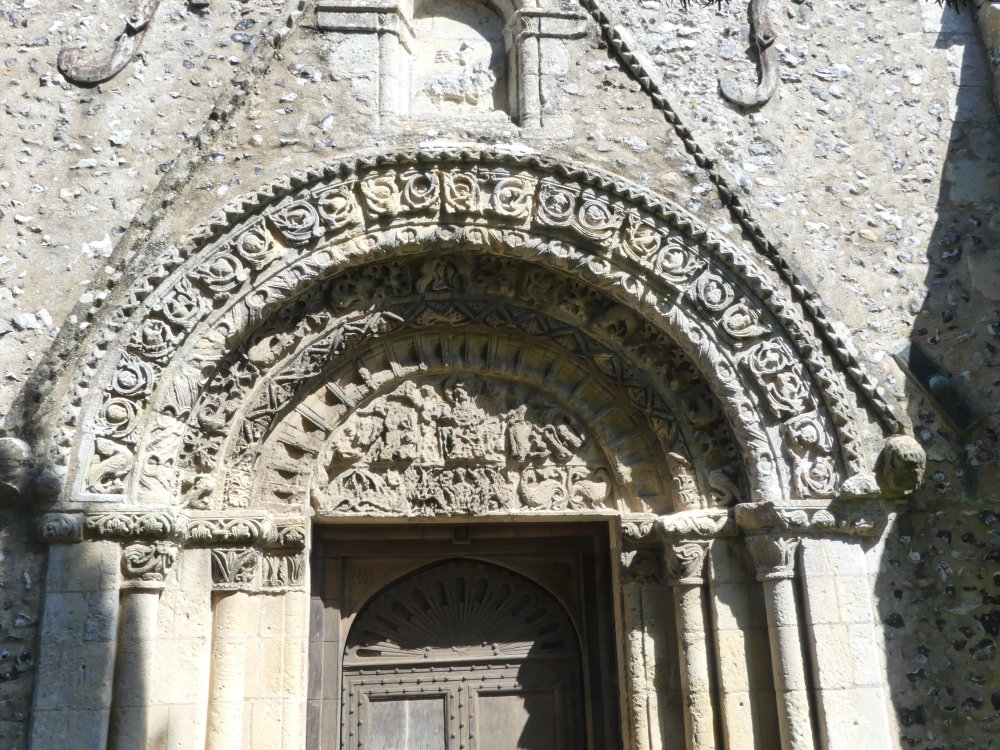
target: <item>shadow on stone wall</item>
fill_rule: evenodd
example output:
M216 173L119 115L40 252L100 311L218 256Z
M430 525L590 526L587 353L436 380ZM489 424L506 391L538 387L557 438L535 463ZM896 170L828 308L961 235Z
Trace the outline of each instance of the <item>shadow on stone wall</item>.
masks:
M926 385L933 368L923 372L924 387L909 377L904 385L907 407L917 437L928 452L927 482L910 504L901 509L884 551L876 581L877 611L883 623L893 703L903 747L936 750L997 747L1000 724L1000 666L996 644L1000 619L1000 477L997 472L1000 388L1000 152L1000 125L994 108L992 82L971 8L960 12L942 8L942 28L934 46L947 51L953 78L938 89L956 92L953 102L932 101L929 112L940 125L940 137L947 137L949 120L953 120L937 202L937 220L926 249L928 272L922 289L914 289L908 313L918 313L910 338L910 348L923 352L940 377ZM897 177L904 192L926 178L921 153L897 154ZM964 400L979 422L971 427L959 407ZM899 262L906 262L905 253L922 251L900 246Z
M21 747L26 740L37 653L40 624L40 603L44 570L44 547L32 541L27 520L20 510L3 508L0 512L0 748Z

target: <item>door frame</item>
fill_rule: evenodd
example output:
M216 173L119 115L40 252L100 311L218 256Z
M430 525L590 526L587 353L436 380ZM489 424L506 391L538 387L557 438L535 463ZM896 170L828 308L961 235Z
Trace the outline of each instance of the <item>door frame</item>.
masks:
M588 750L619 750L622 746L622 707L624 698L622 638L618 637L618 598L611 563L617 556L612 525L607 519L564 522L521 522L419 521L410 519L400 523L352 524L314 524L311 559L310 634L308 672L307 750L341 750L344 643L355 617L371 598L402 578L435 562L459 558L477 560L504 567L540 585L562 605L577 632L580 645Z

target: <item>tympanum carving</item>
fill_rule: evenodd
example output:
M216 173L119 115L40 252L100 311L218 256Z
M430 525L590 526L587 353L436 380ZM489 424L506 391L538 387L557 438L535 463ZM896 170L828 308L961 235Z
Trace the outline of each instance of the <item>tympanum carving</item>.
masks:
M606 459L574 417L542 401L521 388L467 376L456 376L438 381L405 383L354 412L333 434L323 454L324 469L313 489L313 502L322 513L414 514L507 512L519 509L540 510L591 510L609 507L612 491L611 474L604 465Z

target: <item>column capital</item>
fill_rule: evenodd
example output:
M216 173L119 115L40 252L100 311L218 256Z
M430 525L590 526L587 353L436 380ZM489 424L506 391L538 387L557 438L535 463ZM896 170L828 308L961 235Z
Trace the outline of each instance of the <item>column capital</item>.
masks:
M687 541L668 545L666 549L666 564L669 583L673 586L699 586L704 584L704 573L710 542L703 540Z
M762 581L790 579L795 576L795 556L800 542L799 538L770 531L766 533L753 534L745 538L746 544L754 562L757 580Z
M123 579L122 588L144 589L162 589L167 575L178 554L178 545L168 541L157 541L148 543L133 543L123 547L121 560Z

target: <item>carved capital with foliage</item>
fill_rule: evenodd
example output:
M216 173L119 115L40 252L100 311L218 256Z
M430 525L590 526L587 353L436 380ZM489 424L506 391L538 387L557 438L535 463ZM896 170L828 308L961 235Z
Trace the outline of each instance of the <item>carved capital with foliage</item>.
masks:
M795 556L800 542L798 538L772 533L750 535L746 539L746 543L754 562L757 580L762 581L789 579L793 578L795 574Z
M178 554L178 546L174 543L166 541L158 541L150 543L134 543L123 547L121 560L124 588L162 588L166 577Z
M709 542L705 541L690 541L668 546L666 554L666 563L669 581L672 586L699 586L703 584L705 579L704 571L708 556Z
M218 590L243 590L260 588L259 577L261 562L261 552L256 548L215 548L211 550L211 563L214 588Z

